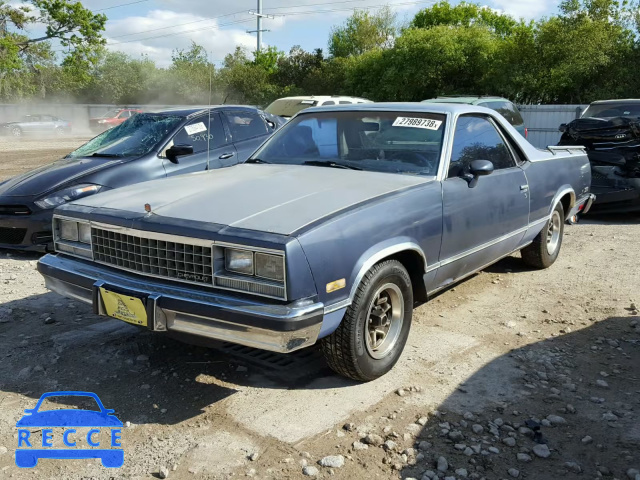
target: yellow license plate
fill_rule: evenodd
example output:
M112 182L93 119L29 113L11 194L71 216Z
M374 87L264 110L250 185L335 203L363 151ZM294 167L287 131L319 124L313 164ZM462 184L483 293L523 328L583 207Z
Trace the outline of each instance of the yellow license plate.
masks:
M107 315L134 325L147 326L147 316L145 307L141 299L113 292L100 287L100 291L105 310Z

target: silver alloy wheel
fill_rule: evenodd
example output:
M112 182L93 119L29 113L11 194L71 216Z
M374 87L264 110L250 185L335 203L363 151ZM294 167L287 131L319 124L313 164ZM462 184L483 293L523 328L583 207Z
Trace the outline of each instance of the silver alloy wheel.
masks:
M12 135L16 137L20 137L22 133L21 129L18 127L14 127L12 130Z
M547 235L547 253L552 256L556 251L558 247L560 239L561 227L561 220L559 212L556 210L553 211L552 217L548 224Z
M404 300L403 295L400 289L396 284L388 283L379 288L374 295L368 309L367 322L365 326L365 342L368 353L375 359L382 359L390 353L395 345L400 335L404 319Z

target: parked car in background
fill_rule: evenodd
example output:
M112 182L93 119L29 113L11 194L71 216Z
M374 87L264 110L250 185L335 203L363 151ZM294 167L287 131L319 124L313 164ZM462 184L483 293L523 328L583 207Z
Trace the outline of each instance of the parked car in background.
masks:
M373 103L369 100L357 97L339 96L297 96L293 97L287 97L276 100L269 105L264 111L287 119L288 119L304 109L316 106L323 106L344 105L368 103Z
M362 382L374 379L388 372L399 358L410 330L414 300L420 301L513 252L520 251L524 262L538 269L552 266L560 253L565 218L591 203L589 163L584 149L555 147L544 151L534 148L499 113L479 106L411 103L390 103L315 108L299 112L243 164L211 174L205 173L149 182L78 200L55 210L54 242L57 254L42 257L37 265L50 290L94 305L94 311L159 332L191 334L286 353L320 342L329 365L338 373Z
M32 250L42 250L52 242L51 223L53 207L100 192L148 180L230 166L246 160L255 149L285 121L251 107L219 106L221 107L179 109L137 114L128 121L101 134L60 160L0 183L0 248L12 248Z
M559 127L562 134L559 145L580 145L586 147L592 169L592 191L598 196L592 212L619 212L640 211L640 99L625 99L623 100L608 100L593 102L582 114L580 118Z
M424 103L457 103L475 105L489 108L496 111L502 115L523 137L527 138L528 132L523 119L517 107L510 101L502 97L494 96L476 96L452 95L450 96L440 96L434 99L423 100Z
M94 132L101 132L121 124L131 117L143 111L139 109L128 109L114 109L110 110L100 117L92 118L89 121L90 129Z
M72 126L70 122L61 119L55 116L47 114L29 114L24 116L19 120L0 124L0 132L5 135L11 135L15 137L20 137L26 135L61 135L70 133Z

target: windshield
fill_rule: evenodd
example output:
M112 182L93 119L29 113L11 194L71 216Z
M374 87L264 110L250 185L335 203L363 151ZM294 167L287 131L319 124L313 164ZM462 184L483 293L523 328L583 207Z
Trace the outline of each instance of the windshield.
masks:
M592 117L604 118L623 117L640 117L640 104L591 104L585 111L582 116L583 118Z
M303 165L336 166L380 172L436 176L443 140L445 118L443 114L400 112L349 111L345 112L326 112L300 115L287 124L252 156L254 162Z
M121 110L115 109L111 109L113 110L110 110L103 115L102 118L112 118L117 117Z
M147 114L137 114L113 129L107 130L68 155L67 158L74 158L90 156L120 157L145 155L155 147L184 120L184 117L145 113Z
M300 111L309 108L318 104L318 102L314 100L286 99L280 99L271 103L265 110L265 112L282 117L291 117Z

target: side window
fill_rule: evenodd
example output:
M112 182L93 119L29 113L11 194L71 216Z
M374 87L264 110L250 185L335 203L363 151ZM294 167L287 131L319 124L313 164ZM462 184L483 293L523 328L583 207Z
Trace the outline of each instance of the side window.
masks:
M211 149L224 145L226 142L226 138L219 114L212 114L210 124L208 119L208 115L198 117L189 121L173 138L171 142L166 146L165 150L173 145L182 144L192 145L195 153L199 153L206 152L208 143Z
M48 115L43 115L40 117L40 121L45 122L50 122L54 120L53 117L52 117Z
M335 105L335 101L326 101L321 105L324 106Z
M494 126L487 118L474 116L462 116L458 118L455 130L448 176L449 178L458 176L463 172L468 170L470 163L474 160L488 160L492 162L495 170L515 167L515 162L503 140Z
M130 112L128 111L122 111L118 116L118 118L125 119L129 118L130 116Z
M352 102L350 101L346 101L342 100L344 101L339 101L339 104L352 104Z
M251 112L245 112L241 111L237 112L225 112L231 133L233 142L236 142L253 138L260 136L265 135L269 132L265 122L259 114Z

